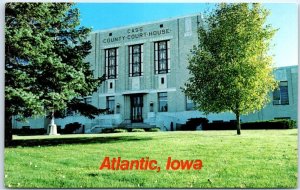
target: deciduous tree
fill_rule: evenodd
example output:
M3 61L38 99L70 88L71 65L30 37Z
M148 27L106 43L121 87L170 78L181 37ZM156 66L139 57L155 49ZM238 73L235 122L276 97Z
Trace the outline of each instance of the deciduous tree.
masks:
M197 108L207 114L211 112L217 113L230 111L236 115L237 125L237 134L240 135L240 115L250 113L262 109L269 99L268 93L276 87L276 82L273 75L272 57L269 53L271 45L271 40L276 31L273 27L265 23L269 12L259 4L245 4L247 3L229 4L222 3L217 5L215 9L208 14L199 28L198 33L199 42L191 51L188 68L190 71L191 76L185 85L184 92L197 104Z

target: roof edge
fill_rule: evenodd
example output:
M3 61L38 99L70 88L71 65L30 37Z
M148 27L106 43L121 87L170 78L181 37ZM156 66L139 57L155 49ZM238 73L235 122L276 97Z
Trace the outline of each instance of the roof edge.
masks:
M295 68L299 66L297 65L289 65L285 66L274 66L274 69L278 69L289 68Z
M132 27L142 26L145 25L154 24L156 23L170 21L180 19L188 17L198 16L202 16L202 14L200 12L198 13L188 15L173 17L163 19L159 20L146 22L142 23L132 24L124 26L109 28L111 29L105 29L92 31L91 34L99 33L104 32L108 32L117 30L124 29Z

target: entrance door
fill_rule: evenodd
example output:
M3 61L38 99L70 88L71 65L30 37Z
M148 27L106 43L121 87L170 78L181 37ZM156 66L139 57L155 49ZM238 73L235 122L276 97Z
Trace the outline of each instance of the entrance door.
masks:
M131 122L143 122L142 114L143 104L143 95L133 95L135 96L131 96Z

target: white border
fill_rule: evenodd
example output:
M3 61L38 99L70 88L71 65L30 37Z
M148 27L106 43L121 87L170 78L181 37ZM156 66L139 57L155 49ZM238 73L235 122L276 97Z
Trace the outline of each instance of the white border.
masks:
M5 0L0 2L0 11L1 15L0 20L0 42L2 42L0 48L0 55L2 55L0 59L1 70L0 75L0 80L1 82L0 87L1 91L0 99L1 111L0 118L1 128L2 132L0 132L0 145L1 149L0 160L0 188L5 190L4 185L4 124L4 75L5 67L4 69L5 54L4 56L5 44L4 28L5 24L5 3L8 2L58 2L91 3L218 3L223 2L232 3L249 2L247 3L253 2L257 2L266 4L267 3L298 3L298 23L299 23L300 19L299 8L300 0L252 0L253 1L245 0L236 0L238 1L230 0L209 0L205 1L201 0L185 0L187 1L179 0L172 0L174 1L166 0L148 0L144 1L134 0L129 1L125 0L91 0L87 1L83 0L75 0L71 1L65 0L57 0L53 1L49 0L23 0L25 1L17 0ZM299 44L300 46L299 37L300 25L298 25L298 74L300 70L299 64L300 60L299 53ZM299 170L299 150L298 153L298 186L300 185ZM300 119L300 115L299 110L300 104L298 99L298 122ZM300 93L299 82L300 84L300 77L298 77L298 97ZM299 130L298 132L298 143L299 141ZM299 122L298 123L298 130L299 128ZM299 148L299 142L298 145Z

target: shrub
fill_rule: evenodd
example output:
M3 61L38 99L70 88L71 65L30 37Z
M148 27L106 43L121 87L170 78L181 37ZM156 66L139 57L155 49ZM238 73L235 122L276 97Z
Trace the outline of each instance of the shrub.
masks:
M188 119L188 120L185 125L182 125L179 130L196 130L196 128L200 125L202 125L202 127L208 123L208 119L206 118L192 118Z
M120 133L129 132L125 129L117 129L119 128L115 129L112 131L115 133Z
M113 133L113 130L115 129L111 128L105 128L101 130L101 133Z
M72 123L70 123L66 125L63 131L64 134L73 134L73 132L80 128L82 125L80 123L76 122Z
M63 133L63 128L62 130L60 125L57 125L57 133L59 134Z
M133 128L131 132L145 132L145 130L143 129L134 128L134 130Z
M159 132L160 130L160 128L151 128L150 127L149 132Z

